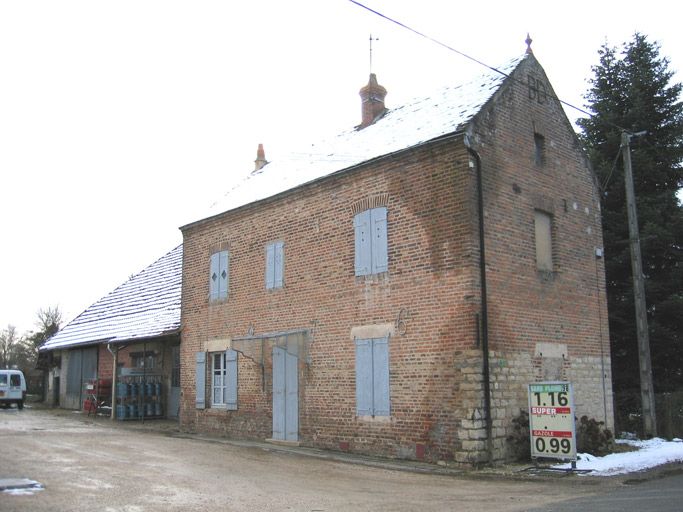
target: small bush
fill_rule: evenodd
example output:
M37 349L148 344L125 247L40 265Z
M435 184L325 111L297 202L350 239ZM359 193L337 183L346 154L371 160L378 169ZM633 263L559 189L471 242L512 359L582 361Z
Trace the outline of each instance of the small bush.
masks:
M583 416L576 424L577 453L589 453L596 456L603 456L614 451L615 444L612 432L604 427L604 422L599 421ZM517 461L531 461L531 455L528 411L520 409L520 415L512 419L512 432L506 439L509 453L512 460Z
M531 461L531 455L529 425L529 416L528 411L521 409L519 416L512 419L512 433L506 439L508 447L512 460L517 461Z
M576 427L577 447L577 451L581 453L589 453L596 456L603 456L613 451L614 444L614 440L612 432L604 426L604 422L590 419L586 416L582 416Z

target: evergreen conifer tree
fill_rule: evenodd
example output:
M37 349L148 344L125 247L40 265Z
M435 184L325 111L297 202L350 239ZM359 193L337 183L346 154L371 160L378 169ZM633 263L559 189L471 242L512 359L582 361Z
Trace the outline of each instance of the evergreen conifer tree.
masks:
M619 151L621 131L639 132L646 131L646 135L632 139L631 145L635 191L645 283L653 374L656 392L683 390L683 209L677 195L683 185L683 105L680 100L682 84L672 82L673 74L667 58L660 56L660 47L637 32L631 41L624 43L621 50L605 45L599 51L600 63L594 67L589 90L585 97L589 109L596 115L578 121L602 192L601 201L605 250L605 259L614 388L616 393L639 389L637 340L622 159Z

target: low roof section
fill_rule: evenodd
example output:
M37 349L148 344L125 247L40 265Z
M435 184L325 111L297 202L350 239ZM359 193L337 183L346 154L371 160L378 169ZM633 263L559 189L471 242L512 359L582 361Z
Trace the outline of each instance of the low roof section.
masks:
M180 318L182 267L182 244L181 244L107 295L89 307L41 346L39 351L44 351L105 343L121 343L147 340L153 338L178 334L180 330Z

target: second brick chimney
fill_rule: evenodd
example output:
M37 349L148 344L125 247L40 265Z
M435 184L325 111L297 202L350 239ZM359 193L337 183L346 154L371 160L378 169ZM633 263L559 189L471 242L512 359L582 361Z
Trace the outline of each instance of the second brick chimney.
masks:
M265 152L263 146L263 144L258 144L257 153L257 157L255 161L255 170L253 171L258 171L262 169L268 162L265 157Z
M371 73L369 79L368 84L362 88L359 93L362 101L362 121L357 129L362 129L372 124L383 115L386 111L384 100L387 93L386 89L382 86L378 84L375 73Z

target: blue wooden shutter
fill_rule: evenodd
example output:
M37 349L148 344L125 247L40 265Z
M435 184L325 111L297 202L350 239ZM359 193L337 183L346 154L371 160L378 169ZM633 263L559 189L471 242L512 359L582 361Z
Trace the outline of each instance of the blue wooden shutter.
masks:
M215 253L211 255L210 262L209 285L209 296L210 300L214 300L218 299L219 295L220 264L220 258L219 253Z
M276 346L273 349L273 405L273 439L285 440L285 416L286 412L285 407L285 350Z
M205 396L206 386L205 382L206 374L206 352L197 352L196 355L196 409L205 409Z
M286 351L285 352L285 439L289 441L296 441L298 438L298 357Z
M225 352L226 362L226 378L227 396L226 405L228 410L237 410L238 398L238 354L235 350L229 349Z
M366 210L355 215L354 220L355 250L355 276L367 275L371 273L372 262L371 255L370 211Z
M373 380L372 359L373 355L372 344L372 340L364 339L356 339L356 395L357 415L362 416L373 415Z
M226 298L228 294L229 276L229 255L228 251L222 251L219 253L220 257L219 265L220 269L218 295L219 298Z
M387 210L385 206L371 210L372 234L372 273L386 272L388 269L388 249L387 226Z
M274 287L279 288L283 286L284 258L284 243L280 241L274 244Z
M373 372L373 393L374 403L373 401L374 414L380 416L390 416L390 389L389 366L389 357L388 338L378 338L373 340L372 350Z
M266 282L266 289L272 289L275 285L275 244L267 244L266 251L266 274L265 278Z

